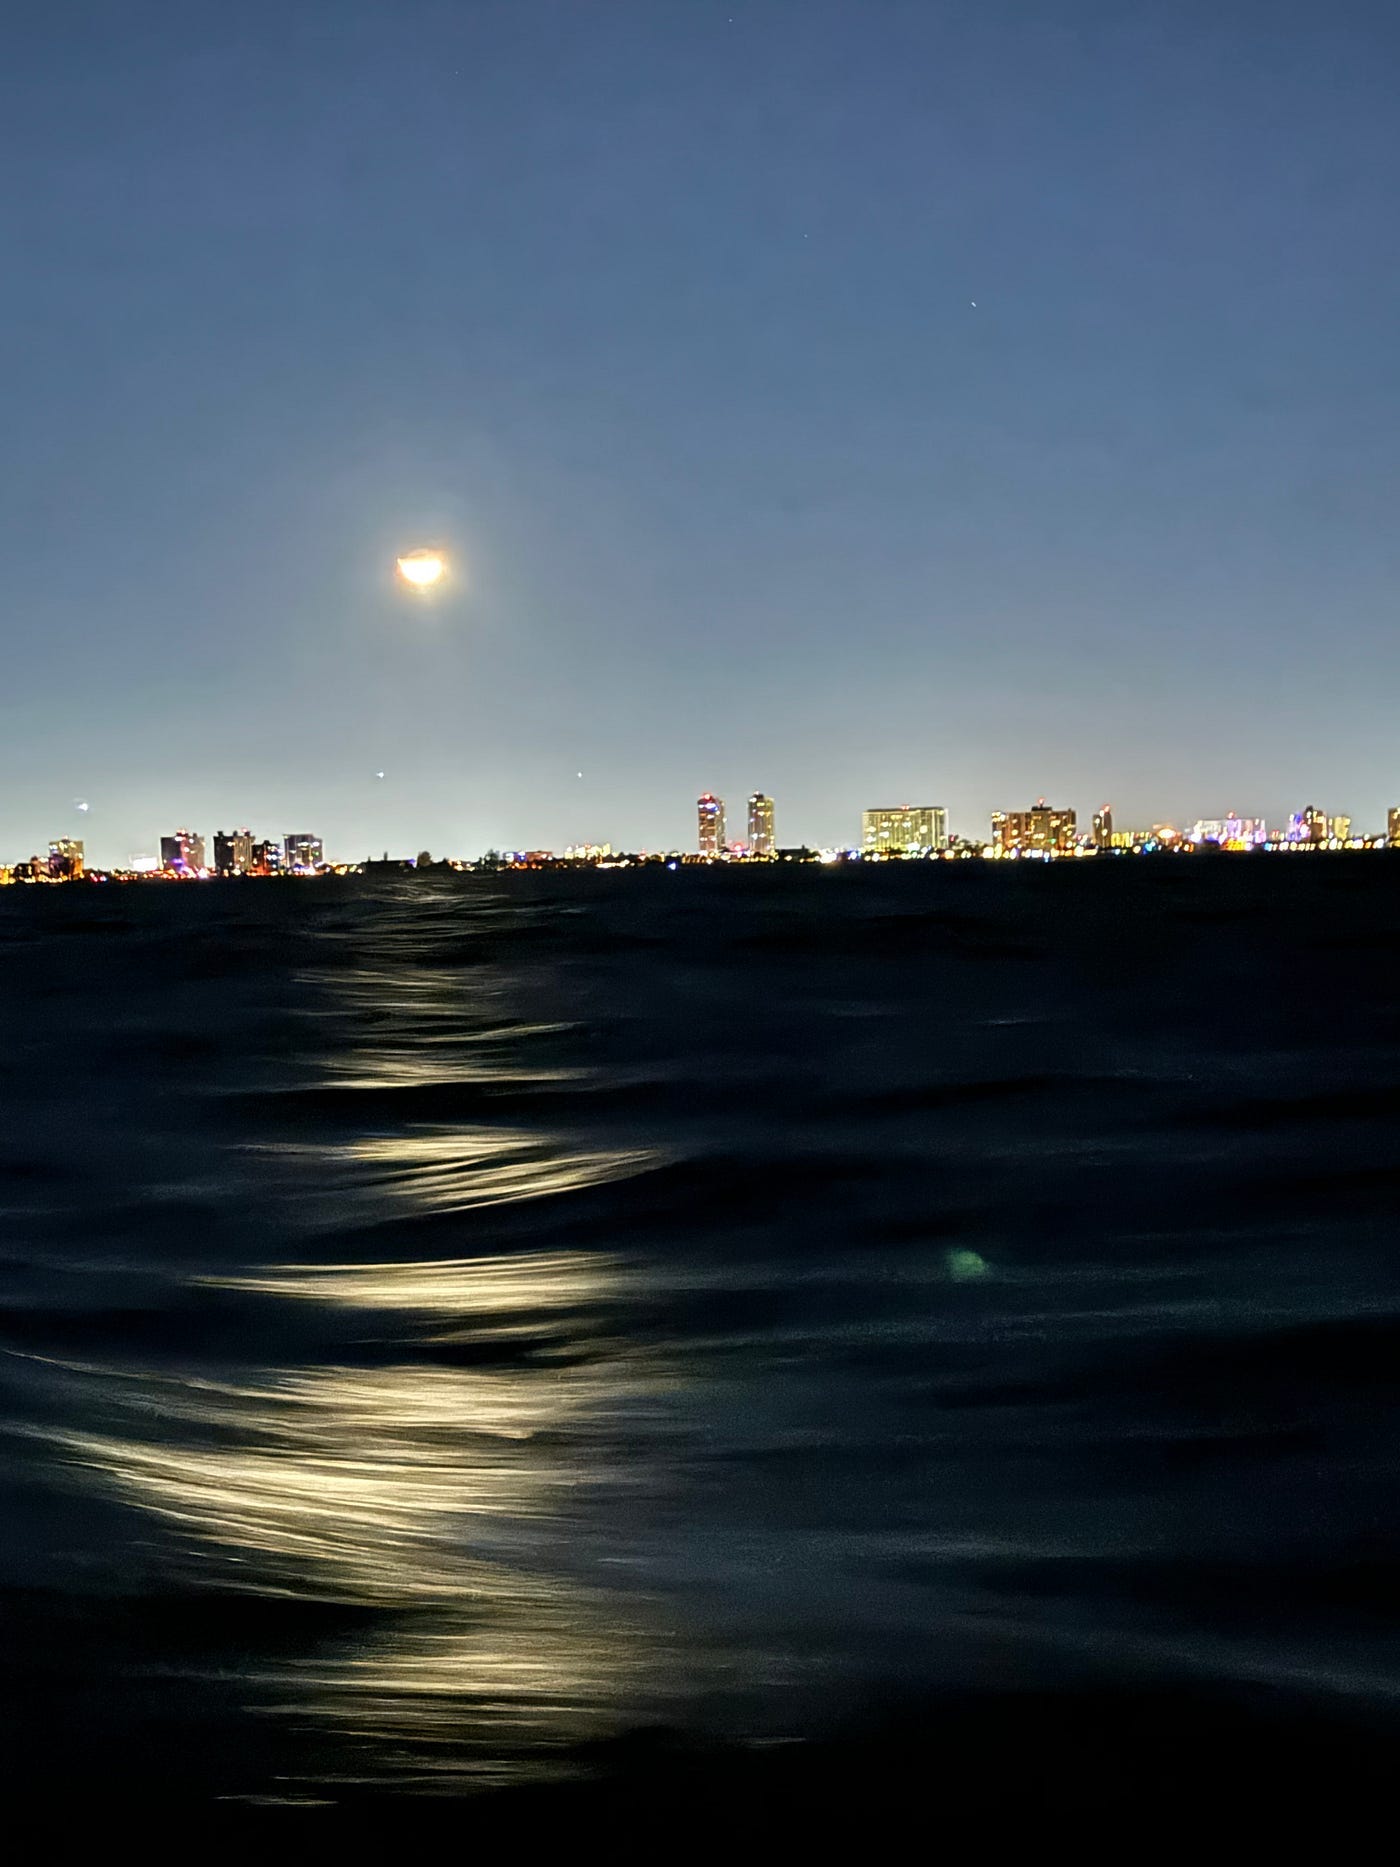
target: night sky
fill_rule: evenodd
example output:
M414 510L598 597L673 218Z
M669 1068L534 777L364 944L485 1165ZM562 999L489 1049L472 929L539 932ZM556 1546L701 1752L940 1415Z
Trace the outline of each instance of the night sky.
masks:
M780 842L852 840L866 804L942 802L963 833L1042 794L1087 813L1111 798L1120 824L1322 805L1374 828L1400 792L1396 736L1400 342L1400 17L1392 5L1194 0L568 0L280 0L11 0L0 67L0 323L5 369L0 484L0 859L78 833L98 861L120 862L178 826L320 831L333 858L607 839L633 847L693 843L696 792L775 795ZM449 599L423 603L394 589L396 552L445 544L460 570Z

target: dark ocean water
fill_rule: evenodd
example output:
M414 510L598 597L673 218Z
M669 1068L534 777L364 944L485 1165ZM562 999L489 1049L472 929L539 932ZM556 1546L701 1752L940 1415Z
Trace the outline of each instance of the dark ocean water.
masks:
M158 1801L268 1798L354 1809L417 1793L506 1788L512 1808L609 1782L800 1794L833 1805L871 1779L1074 1808L1280 1782L1353 1798L1385 1770L1397 1693L1395 1419L1400 1149L1400 863L1366 856L483 879L5 891L0 897L3 1246L0 1255L3 1754L24 1787Z

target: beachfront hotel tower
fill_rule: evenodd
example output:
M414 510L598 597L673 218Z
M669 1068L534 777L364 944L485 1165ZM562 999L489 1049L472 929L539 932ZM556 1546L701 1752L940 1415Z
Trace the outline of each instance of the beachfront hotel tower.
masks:
M705 857L717 857L725 852L725 815L723 801L706 792L697 801L699 853Z

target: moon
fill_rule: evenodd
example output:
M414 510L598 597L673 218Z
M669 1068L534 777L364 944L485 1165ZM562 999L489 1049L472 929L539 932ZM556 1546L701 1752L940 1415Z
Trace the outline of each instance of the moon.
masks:
M396 561L398 575L405 584L417 591L429 591L442 582L447 572L447 558L440 550L423 547L398 557Z

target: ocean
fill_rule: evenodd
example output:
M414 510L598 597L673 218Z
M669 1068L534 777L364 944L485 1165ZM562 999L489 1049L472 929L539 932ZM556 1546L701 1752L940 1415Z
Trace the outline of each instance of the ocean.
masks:
M530 1812L794 1803L836 1816L873 1791L890 1809L937 1797L1061 1812L1268 1793L1356 1805L1384 1782L1395 1739L1397 1246L1400 1138L1400 861L1349 855L972 864L12 889L0 893L3 1245L0 1249L0 1744L19 1794L193 1809L243 1805L336 1815L456 1805Z

